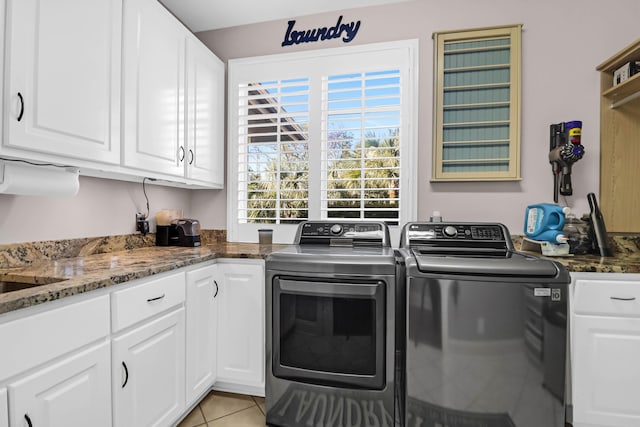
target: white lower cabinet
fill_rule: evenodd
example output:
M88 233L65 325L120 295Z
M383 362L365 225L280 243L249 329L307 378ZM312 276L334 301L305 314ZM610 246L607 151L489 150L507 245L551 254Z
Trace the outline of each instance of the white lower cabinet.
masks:
M167 426L183 413L185 408L185 341L184 308L180 307L116 337L112 341L112 379L114 406L114 427L128 427Z
M218 264L220 268L218 324L218 339L217 389L264 396L265 373L265 304L264 261L236 261L232 262L222 262Z
M0 388L0 427L8 427L9 425L8 411L7 392L6 388Z
M56 427L84 427L88 426L103 427L111 426L110 352L108 339L99 344L78 352L62 361L48 365L23 378L17 380L9 385L11 426Z
M217 304L219 291L218 278L219 265L214 264L209 266L187 272L186 279L186 398L187 406L191 405L211 387L216 379L216 339L217 317Z
M177 270L128 283L113 291L95 291L98 296L82 298L77 302L59 301L35 308L33 313L19 312L0 321L0 342L8 343L0 353L0 427L130 427L171 426L201 397L211 388L253 395L264 395L265 313L264 260L218 260L202 267Z
M622 274L586 274L574 274L574 299L571 318L572 356L572 390L574 427L640 427L640 406L638 398L638 384L640 384L640 350L640 275Z

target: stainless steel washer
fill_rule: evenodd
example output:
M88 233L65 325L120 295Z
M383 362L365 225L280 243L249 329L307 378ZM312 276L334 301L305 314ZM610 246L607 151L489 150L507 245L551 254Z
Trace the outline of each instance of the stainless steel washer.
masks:
M400 251L406 262L406 427L469 426L504 427L565 427L565 400L567 313L569 274L559 263L515 252L508 230L499 223L407 223L403 229Z
M393 426L400 412L395 410L395 350L396 258L390 244L388 227L382 222L308 221L299 226L294 245L271 254L266 260L267 343L266 354L266 420L268 425L287 427L305 425Z

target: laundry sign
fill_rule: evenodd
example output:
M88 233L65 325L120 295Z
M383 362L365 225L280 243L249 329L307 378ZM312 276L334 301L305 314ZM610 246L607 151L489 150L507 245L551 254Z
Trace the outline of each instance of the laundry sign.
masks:
M322 27L310 29L296 29L296 21L292 20L288 21L288 26L282 43L282 47L300 44L336 39L342 39L343 42L348 43L352 41L356 36L360 27L361 21L353 22L343 22L343 16L340 16L334 26L328 27Z

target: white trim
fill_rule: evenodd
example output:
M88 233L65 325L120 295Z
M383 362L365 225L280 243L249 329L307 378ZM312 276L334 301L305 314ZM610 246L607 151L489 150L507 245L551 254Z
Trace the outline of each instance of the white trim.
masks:
M313 69L315 74L329 74L367 71L371 68L378 68L380 55L384 56L385 61L399 65L403 79L402 88L410 93L403 93L403 102L401 110L402 124L404 135L401 156L402 171L400 181L401 194L400 225L391 227L392 243L398 242L400 229L403 224L417 219L417 190L418 116L419 87L418 82L418 39L361 45L229 60L228 69L228 86L227 189L227 237L229 241L257 242L259 228L274 228L273 243L291 243L298 225L271 224L244 224L240 227L237 221L238 187L237 175L238 137L238 84L253 81L278 80L303 77L303 71ZM320 189L309 189L311 209L316 202L314 196ZM310 129L321 125L314 118L309 125ZM354 55L362 55L357 62L353 60ZM336 70L336 64L340 64L340 70ZM372 53L369 57L362 54Z

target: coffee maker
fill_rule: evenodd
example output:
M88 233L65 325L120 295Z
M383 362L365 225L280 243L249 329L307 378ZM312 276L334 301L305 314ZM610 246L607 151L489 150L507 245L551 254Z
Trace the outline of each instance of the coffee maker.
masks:
M177 212L181 215L182 211L162 210L156 216L157 223L156 234L156 246L172 246L195 247L201 246L200 228L200 224L198 220L185 218L175 218Z
M199 220L182 218L180 219L173 220L169 227L169 244L174 246L197 247L201 246L200 229L200 225Z

